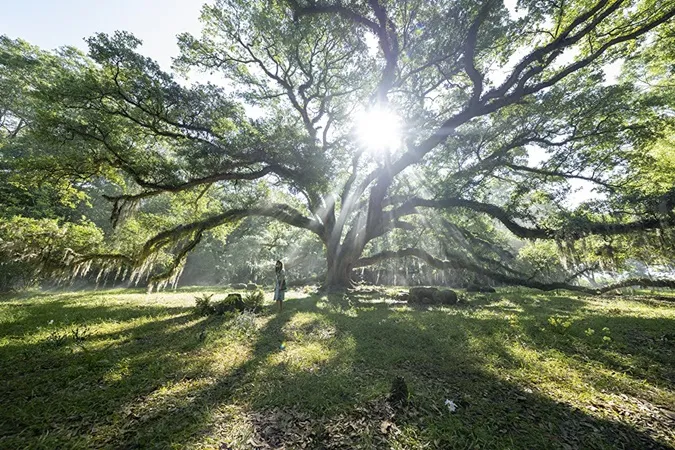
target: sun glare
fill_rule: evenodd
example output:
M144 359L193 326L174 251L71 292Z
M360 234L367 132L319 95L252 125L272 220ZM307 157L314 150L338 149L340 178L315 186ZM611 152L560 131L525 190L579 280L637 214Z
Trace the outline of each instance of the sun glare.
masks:
M400 145L401 139L401 119L392 111L380 107L376 107L357 115L356 128L357 136L360 143L370 150L376 151L387 150L391 150Z

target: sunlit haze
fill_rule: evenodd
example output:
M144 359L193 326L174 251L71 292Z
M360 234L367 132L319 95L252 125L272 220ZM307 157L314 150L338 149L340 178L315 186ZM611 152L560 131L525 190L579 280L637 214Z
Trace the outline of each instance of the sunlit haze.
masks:
M392 150L401 144L401 119L395 112L381 107L376 107L356 115L356 129L359 142L369 150L373 151Z

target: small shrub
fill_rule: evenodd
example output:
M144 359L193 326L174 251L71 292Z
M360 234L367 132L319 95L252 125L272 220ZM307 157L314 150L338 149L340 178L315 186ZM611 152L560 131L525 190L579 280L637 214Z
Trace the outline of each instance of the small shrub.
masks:
M50 347L59 347L67 343L68 337L68 332L61 332L57 330L53 330L46 339L45 344Z
M89 327L85 325L83 326L71 327L70 330L52 330L45 340L45 346L55 348L69 344L71 341L80 346L89 336ZM50 321L50 325L54 322Z
M71 330L71 334L73 338L74 341L79 343L84 342L89 335L89 329L87 325L84 325L82 328L78 327L74 328L76 329Z
M256 312L262 310L263 305L265 296L263 291L259 289L254 291L247 294L244 299L245 310L250 310Z
M196 314L203 316L209 315L215 313L214 307L211 303L211 299L213 296L213 294L203 294L199 297L195 297L196 304L195 309Z
M552 316L548 318L548 322L554 330L561 332L565 332L569 328L570 328L573 323L573 321L569 319L558 317Z
M225 300L230 307L230 310L235 311L241 311L245 309L245 306L241 294L237 293L228 294Z

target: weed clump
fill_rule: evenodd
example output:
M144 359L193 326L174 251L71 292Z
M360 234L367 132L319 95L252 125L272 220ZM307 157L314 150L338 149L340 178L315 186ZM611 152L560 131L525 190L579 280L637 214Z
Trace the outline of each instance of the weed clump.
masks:
M238 293L230 293L223 300L212 302L213 294L204 294L195 297L195 313L202 316L211 315L223 315L227 313L240 312L245 311L258 312L262 310L264 299L264 294L260 289L252 292L247 293L245 297Z
M409 391L405 379L401 376L397 376L393 381L390 391L389 400L391 404L401 406L407 404L409 397Z

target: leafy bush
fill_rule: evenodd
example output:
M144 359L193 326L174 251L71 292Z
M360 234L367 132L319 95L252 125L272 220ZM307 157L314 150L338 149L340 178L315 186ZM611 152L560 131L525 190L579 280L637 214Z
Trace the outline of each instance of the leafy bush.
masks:
M263 305L265 296L263 291L259 289L254 291L247 294L244 299L244 305L245 309L250 310L256 312L262 310Z
M244 303L241 294L236 293L232 293L227 295L227 296L221 303L222 305L219 314L229 311L241 311L245 309Z
M211 299L213 296L213 294L203 294L199 297L195 297L196 304L195 309L196 314L203 316L210 315L215 313L215 309L213 305L211 305Z
M70 274L72 269L69 265L76 255L96 252L103 243L103 232L95 224L84 220L80 223L64 222L57 219L35 219L16 216L8 219L0 218L0 291L16 290L36 285L43 281L61 279Z
M222 315L229 313L248 310L255 312L261 310L264 299L264 294L261 289L247 294L245 298L242 298L241 294L235 293L228 294L222 301L212 302L213 294L204 294L200 297L195 297L196 304L195 311L198 315Z
M212 304L212 309L211 314L220 315L230 312L240 311L244 309L242 298L240 294L236 293L231 293L226 296L222 301L216 302Z

